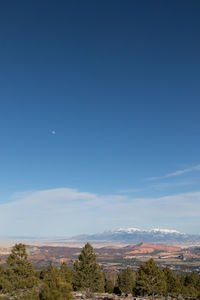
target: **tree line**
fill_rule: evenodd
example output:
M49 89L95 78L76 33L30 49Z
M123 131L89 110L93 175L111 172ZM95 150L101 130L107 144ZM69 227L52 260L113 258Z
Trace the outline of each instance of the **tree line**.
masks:
M189 274L176 275L170 268L160 269L154 260L150 259L144 263L140 265L136 272L130 267L118 273L103 273L97 261L93 248L88 242L83 248L78 258L75 262L73 268L69 268L64 262L60 267L54 267L50 264L47 268L40 271L35 271L32 263L28 261L28 257L25 245L16 243L6 261L6 267L0 266L0 291L1 299L10 299L13 295L12 299L53 300L72 300L72 291L85 291L88 295L95 292L101 292L114 293L119 295L124 294L136 296L170 296L176 298L180 295L186 298L200 299L200 277L196 271Z

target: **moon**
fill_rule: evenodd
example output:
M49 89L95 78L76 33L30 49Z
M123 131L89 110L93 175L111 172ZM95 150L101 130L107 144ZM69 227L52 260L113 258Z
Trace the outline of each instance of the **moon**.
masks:
M53 130L51 131L52 135L55 135L57 133L55 132L57 131Z

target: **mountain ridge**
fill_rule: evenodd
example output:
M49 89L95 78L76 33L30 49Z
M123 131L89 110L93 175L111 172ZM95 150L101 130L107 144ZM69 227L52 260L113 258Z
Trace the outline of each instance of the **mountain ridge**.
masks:
M89 235L85 234L72 237L71 239L75 241L83 242L104 243L114 243L129 244L150 243L173 244L195 244L200 245L200 235L194 235L190 234L182 233L176 230L170 229L165 229L155 228L148 230L141 229L133 227L128 228L120 228Z

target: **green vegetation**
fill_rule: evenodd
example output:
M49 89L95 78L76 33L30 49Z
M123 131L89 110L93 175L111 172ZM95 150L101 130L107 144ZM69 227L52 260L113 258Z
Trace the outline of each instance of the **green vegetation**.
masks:
M174 273L170 268L166 267L164 270L165 279L166 283L166 291L167 295L174 297L175 297L181 293L181 284L180 280Z
M158 268L158 267L153 259L150 259L139 267L139 269L137 273L136 284L136 294L145 296L148 295L153 295L151 296L157 295L161 295L165 294L166 290L166 282L164 274L162 270Z
M119 274L118 283L119 288L122 293L128 294L132 294L135 286L136 281L135 278L135 273L134 273L132 268L129 267L123 271Z
M75 290L85 290L88 292L104 292L104 288L105 282L103 274L96 260L96 256L91 245L88 242L83 248L80 255L78 260L75 262L74 267L74 274L73 278L74 282L73 282Z
M105 284L105 292L108 293L112 294L113 293L116 291L116 286L118 281L118 277L119 278L117 273L113 272L106 272L105 274L104 272Z
M64 263L59 267L54 267L51 265L39 272L35 272L33 266L28 260L28 258L25 245L16 243L7 259L5 267L0 266L0 299L11 299L40 300L72 300L72 291L85 291L87 296L94 292L102 292L122 294L131 294L134 296L152 296L153 299L156 296L170 296L177 299L182 295L186 299L200 299L200 276L196 271L189 274L176 275L171 269L167 267L163 270L159 268L153 259L151 259L140 265L139 269L135 273L130 267L118 273L103 273L96 259L96 256L92 247L90 244L86 244L83 248L78 258L71 269Z
M35 275L33 266L27 259L27 255L25 245L21 244L16 244L13 248L7 260L7 269L1 269L1 273L0 284L1 292L5 293L9 293L11 295L21 295L27 299L31 298L36 293L35 289L38 281Z
M4 295L4 299L9 299L11 295L17 297L14 299L37 300L70 300L72 291L71 278L70 271L67 266L63 265L59 268L55 268L50 265L46 270L42 270L39 275L35 272L32 264L27 259L28 255L27 254L25 245L21 244L16 244L13 248L6 262L7 264L6 268L0 267L0 295Z
M70 300L71 298L72 287L71 284L70 272L67 267L62 265L61 268L55 268L51 265L47 268L48 269L41 272L40 277L42 284L41 288L39 292L39 299L44 300L56 300L54 299L63 300Z

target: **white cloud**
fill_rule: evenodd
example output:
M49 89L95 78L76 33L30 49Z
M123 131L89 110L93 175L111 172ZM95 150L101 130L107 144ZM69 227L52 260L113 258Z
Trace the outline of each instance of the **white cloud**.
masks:
M10 235L49 236L71 236L75 234L86 233L91 233L121 227L139 227L144 228L161 227L183 231L188 231L186 226L190 226L190 231L197 232L200 227L200 192L195 192L155 198L136 198L123 195L100 195L67 188L60 188L56 189L25 193L8 203L0 205L0 236ZM189 224L184 221L186 218Z
M166 174L162 176L154 177L147 178L148 181L158 180L163 179L179 176L184 174L187 173L194 171L200 171L200 164L197 165L192 167L191 167L180 170L178 170L174 172Z

